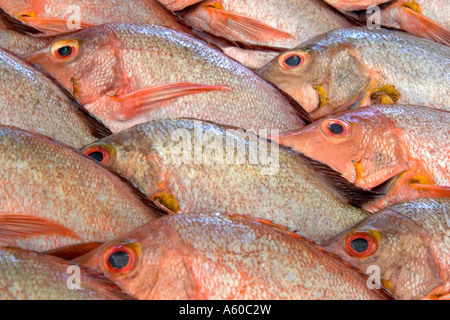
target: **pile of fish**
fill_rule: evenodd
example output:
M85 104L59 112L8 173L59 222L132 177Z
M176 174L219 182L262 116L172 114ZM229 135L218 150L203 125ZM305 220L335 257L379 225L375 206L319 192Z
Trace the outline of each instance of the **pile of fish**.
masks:
M375 0L371 1L317 0L203 0L0 0L0 239L0 299L372 299L450 299L450 16L444 14L443 0Z

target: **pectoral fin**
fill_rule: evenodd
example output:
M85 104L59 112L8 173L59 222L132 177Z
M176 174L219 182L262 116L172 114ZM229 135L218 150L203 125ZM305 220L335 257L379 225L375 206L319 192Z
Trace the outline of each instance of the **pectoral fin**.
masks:
M128 119L134 117L147 111L158 103L171 99L183 96L217 90L230 90L224 85L212 85L192 83L182 82L184 83L175 83L144 88L130 93L112 96L111 98L121 103L122 107L121 106L120 114L123 119Z
M81 22L79 25L71 25L68 19L53 18L39 17L34 17L22 16L18 18L24 23L44 33L48 36L55 35L68 32L73 31L77 29L82 29L87 28L93 26L93 25Z
M421 193L425 197L430 197L434 198L443 197L450 197L450 187L435 185L426 185L418 183L410 183L411 188L412 187Z
M23 215L0 215L0 240L12 238L12 237L25 238L33 236L46 235L54 235L65 236L79 239L79 237L71 230L63 226L45 219L33 216Z
M437 42L450 46L450 31L446 29L435 21L414 10L407 6L402 5L402 15L399 19L399 24L402 29L414 35L425 38L431 39Z
M248 39L253 41L266 42L281 39L289 39L293 37L287 33L274 28L263 23L239 14L227 11L223 7L218 1L213 3L208 3L199 6L196 10L202 10L207 12L209 14L206 15L199 12L199 16L209 16L210 18L208 22L209 27L218 35L227 38L231 37L235 40L244 42Z

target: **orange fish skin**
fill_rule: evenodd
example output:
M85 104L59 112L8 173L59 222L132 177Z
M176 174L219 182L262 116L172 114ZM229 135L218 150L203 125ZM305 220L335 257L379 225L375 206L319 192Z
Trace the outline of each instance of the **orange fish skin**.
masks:
M328 241L324 245L325 249L337 254L352 265L364 271L370 266L378 266L380 270L381 282L399 299L437 299L441 296L449 295L450 289L450 274L449 217L448 213L450 208L449 198L420 199L389 207L367 218L348 230ZM371 235L378 242L375 252L367 257L351 256L345 246L346 241L352 241L349 236L358 232ZM434 297L429 294L434 291Z
M0 273L0 300L128 300L132 299L113 283L104 276L92 270L80 267L74 264L59 258L17 248L0 248L0 259L2 267ZM67 285L70 276L74 274L73 270L68 269L69 267L74 268L79 268L80 272L80 289L69 289Z
M54 43L80 42L78 54L68 61L56 61L50 51L50 46L39 51L21 56L42 67L51 74L80 100L87 109L101 120L114 132L154 119L184 117L199 118L255 130L276 128L289 130L302 127L304 123L299 116L297 108L293 106L288 98L253 72L215 49L208 46L203 42L180 32L157 26L141 26L126 24L108 24L79 31L75 33L59 37ZM221 90L187 95L133 108L138 114L129 113L126 106L133 105L134 99L122 102L121 97L152 87L176 83L191 83L216 86L223 86Z
M279 143L316 160L326 164L342 174L344 178L365 189L371 189L396 176L397 178L386 191L387 195L377 202L368 205L363 208L373 212L394 204L427 196L427 194L409 184L416 183L424 186L431 185L450 187L450 150L448 142L450 138L450 113L446 111L423 107L399 105L377 105L369 107L355 109L321 119L300 130L288 132L280 134ZM328 128L333 125L339 125L345 129L341 135L331 133Z
M3 93L0 97L0 124L15 126L26 130L43 134L77 148L111 134L108 128L87 112L79 102L55 81L29 64L11 54L0 49L0 84L3 89Z
M74 0L69 2L65 1L47 0L22 0L16 1L4 0L0 0L0 7L12 16L37 29L42 31L47 35L53 35L76 30L86 26L91 26L114 22L127 22L139 24L153 24L165 26L179 31L188 32L188 28L180 22L178 18L165 9L158 1L152 0L132 0L128 1L112 0ZM62 23L56 26L39 19L40 18L52 18L61 19ZM80 26L70 24L79 18ZM76 16L79 10L79 17Z
M386 299L385 293L368 289L364 278L358 272L325 252L319 247L309 241L285 231L281 228L238 216L216 216L200 214L171 215L140 227L74 260L74 262L103 272L124 290L137 299L179 299L224 300L241 299L245 300L262 299L306 299ZM120 274L116 270L106 263L115 250L124 250L124 247L135 262Z
M113 238L142 224L157 218L159 214L145 202L143 195L117 175L73 149L49 138L10 127L0 126L0 242L0 246L17 246L25 249L41 251L81 242L102 241Z
M251 133L209 122L190 119L167 119L148 122L117 133L84 147L81 151L89 155L91 150L99 150L112 155L104 158L103 164L112 168L128 179L148 196L172 211L178 213L201 212L218 212L247 214L257 218L270 220L302 235L318 242L328 239L366 217L370 214L349 204L330 183L328 175L323 176L305 159L293 153Z
M355 107L371 105L375 103L393 103L426 106L450 111L450 99L447 93L450 89L450 76L446 71L450 63L450 55L448 47L430 40L420 38L398 31L379 29L349 28L334 30L305 42L290 50L286 51L258 70L260 75L293 97L309 113L314 120ZM298 65L290 69L283 68L283 63L292 53L303 59ZM390 102L377 102L373 95L382 92Z

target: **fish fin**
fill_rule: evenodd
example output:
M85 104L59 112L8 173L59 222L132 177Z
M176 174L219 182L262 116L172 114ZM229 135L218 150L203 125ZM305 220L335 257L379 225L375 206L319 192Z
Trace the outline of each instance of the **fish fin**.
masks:
M81 22L78 28L70 28L68 24L68 20L66 19L55 18L39 17L33 17L23 16L18 19L27 25L32 27L40 31L46 35L50 36L52 35L56 35L73 31L76 29L81 29L88 28L94 25Z
M450 31L446 29L442 26L432 19L404 5L402 5L403 10L405 14L405 19L401 19L401 22L399 22L400 27L404 30L414 35L421 37L430 39L448 46L450 45Z
M218 2L211 4L207 4L198 7L198 10L207 10L210 17L209 23L211 28L216 32L225 35L223 36L231 35L239 39L244 37L254 41L266 42L271 40L282 39L289 39L294 38L290 34L272 27L243 15L226 11Z
M450 197L450 187L445 186L433 185L428 185L417 183L410 183L410 186L424 194L424 196L432 198L441 198Z
M4 239L13 237L24 238L42 235L55 235L66 236L78 239L80 238L71 230L63 226L45 219L33 216L23 215L0 215L0 239Z
M122 104L122 108L120 116L124 119L128 119L138 115L148 110L148 107L160 102L182 96L217 90L230 90L226 85L212 85L182 82L180 83L175 83L149 87L144 88L130 93L112 96L111 98L117 100Z
M72 260L89 252L95 249L104 243L102 242L85 242L87 243L82 243L61 247L50 250L45 251L42 253L49 255L61 258L67 260Z
M323 163L308 157L289 148L288 148L301 157L313 167L324 178L323 181L342 196L348 203L359 208L364 204L378 199L384 196L384 193L377 191L362 188L352 183L343 177L342 174L336 171L329 166Z
M4 10L0 8L0 19L7 28L14 31L24 34L31 34L35 35L42 34L44 33L35 28L24 23L18 19L13 17L10 15Z

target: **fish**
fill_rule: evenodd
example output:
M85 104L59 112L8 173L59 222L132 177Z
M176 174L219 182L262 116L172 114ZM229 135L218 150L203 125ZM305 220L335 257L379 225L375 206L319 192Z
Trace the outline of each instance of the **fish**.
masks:
M124 293L118 286L101 274L95 271L77 265L63 259L23 249L2 247L0 250L0 263L1 267L0 276L0 300L133 300L130 296ZM75 275L79 276L80 281L72 280Z
M447 11L442 9L446 5L444 1L438 0L403 0L391 1L385 0L357 1L323 0L327 3L347 15L363 23L370 24L378 23L384 27L406 31L416 36L431 39L446 45L450 45L450 19Z
M324 249L336 254L355 267L370 274L379 276L378 281L397 298L402 300L421 299L450 299L450 270L449 266L450 258L450 239L449 235L450 225L449 211L450 205L449 198L426 198L395 205L374 214L323 244Z
M375 104L406 104L431 107L449 111L450 99L447 93L450 92L450 76L447 71L450 66L450 53L447 46L398 31L380 29L354 28L347 28L332 31L314 38L290 50L286 51L257 71L261 76L294 98L310 115L310 121L353 108Z
M0 97L0 124L14 126L51 137L75 148L79 148L86 144L111 134L110 130L100 121L89 113L69 92L42 70L38 69L5 50L0 49L0 83L3 93Z
M82 148L81 152L89 156L104 165L110 167L130 181L157 204L163 210L170 214L186 214L190 212L213 212L236 213L272 221L319 243L361 220L370 213L356 207L351 204L379 198L379 194L365 191L351 184L327 166L321 165L292 152L263 137L236 127L226 126L202 120L181 118L156 120L141 124L99 140Z
M289 130L302 127L305 123L302 116L303 109L291 99L247 68L202 41L180 32L159 26L145 26L117 23L93 27L59 37L49 46L41 50L23 55L21 57L40 66L54 77L67 89L94 115L107 125L115 133L137 124L155 119L184 117L199 118L256 130L276 128Z
M60 142L45 136L8 126L0 126L0 175L2 183L0 185L0 246L12 246L35 251L45 251L68 245L94 241L102 242L114 238L123 233L161 216L161 212L151 201L124 179L109 169L104 167L78 151Z
M196 5L176 13L195 27L217 36L225 38L231 41L246 44L252 46L263 45L287 50L313 37L337 28L344 28L356 25L320 0L288 0L281 3L275 0L266 0L263 5L257 0L240 1L234 0L210 0L198 2ZM262 51L256 62L262 60L261 64L254 67L261 67L270 61ZM171 2L171 7L180 1ZM251 55L256 55L255 51Z
M164 26L182 32L190 33L189 27L169 11L164 8L158 1L150 0L132 0L128 1L112 0L74 0L69 2L53 0L0 0L0 6L6 13L33 28L48 36L56 35L107 23L114 22L128 22L138 24L155 24Z
M370 107L359 108L323 118L299 130L279 133L275 139L281 144L329 166L341 174L347 180L364 189L373 189L383 185L385 195L374 202L362 205L365 210L375 212L391 205L425 197L450 197L450 112L426 107L403 105L374 105Z
M262 221L249 219L238 215L225 215L213 216L193 213L186 215L170 215L144 225L112 241L106 243L83 256L73 260L73 262L100 271L134 298L142 300L170 300L174 299L227 300L277 299L290 300L298 299L307 300L330 299L391 299L386 291L369 289L359 271L353 269L311 242L283 229Z

